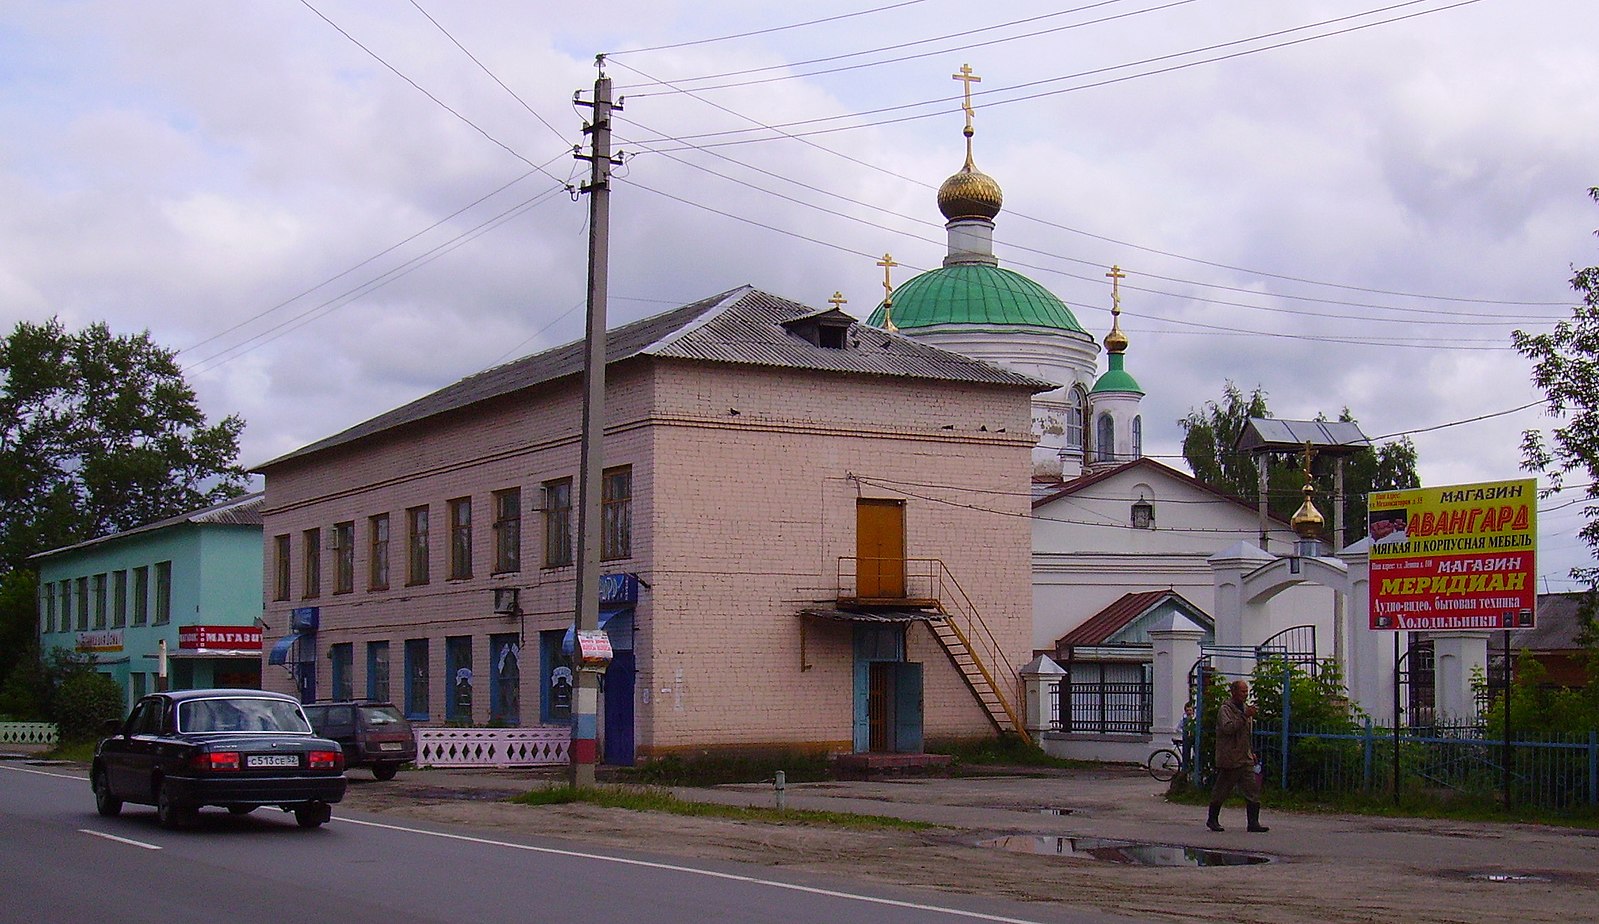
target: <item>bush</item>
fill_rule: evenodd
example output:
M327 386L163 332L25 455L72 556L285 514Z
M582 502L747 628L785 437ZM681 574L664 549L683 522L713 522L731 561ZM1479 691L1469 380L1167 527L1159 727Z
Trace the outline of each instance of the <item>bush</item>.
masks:
M124 711L124 692L111 676L89 671L79 671L71 674L62 680L55 697L55 718L62 742L87 741L97 737L106 721L120 719Z

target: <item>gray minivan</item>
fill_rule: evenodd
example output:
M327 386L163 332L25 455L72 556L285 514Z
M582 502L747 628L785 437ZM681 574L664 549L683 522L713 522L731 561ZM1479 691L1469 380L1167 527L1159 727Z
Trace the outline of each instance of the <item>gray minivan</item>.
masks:
M392 779L403 764L414 761L417 755L416 740L411 726L399 709L392 703L364 701L345 701L304 704L302 708L317 734L340 743L343 750L347 767L369 767L377 780L384 781Z

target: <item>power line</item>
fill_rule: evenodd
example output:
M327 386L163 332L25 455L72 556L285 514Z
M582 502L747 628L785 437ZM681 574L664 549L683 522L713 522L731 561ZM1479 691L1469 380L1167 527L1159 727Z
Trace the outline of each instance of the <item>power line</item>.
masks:
M607 58L622 54L635 54L688 47L768 34L853 18L919 4L926 0L900 0L902 1L874 8L791 24L702 39L631 49L606 54Z
M372 58L423 95L504 151L555 181L565 183L559 177L533 162L443 101L391 64L321 12L307 0L299 0L304 6Z

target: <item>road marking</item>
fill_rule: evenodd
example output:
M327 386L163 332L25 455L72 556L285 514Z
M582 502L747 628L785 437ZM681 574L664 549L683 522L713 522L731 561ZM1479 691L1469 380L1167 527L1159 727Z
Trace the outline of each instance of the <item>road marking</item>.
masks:
M87 777L83 777L71 775L49 772L40 770L9 766L4 764L0 764L0 769L46 776L62 779L66 779L81 782L87 782Z
M149 850L162 850L161 846L143 842L89 829L78 829L80 832L124 844L138 847Z
M1032 920L988 914L833 890L698 868L555 848L541 847L477 837L340 817L335 817L332 821L394 831L558 856L598 861L772 887L787 890L872 904L940 914L1001 924L1041 924Z

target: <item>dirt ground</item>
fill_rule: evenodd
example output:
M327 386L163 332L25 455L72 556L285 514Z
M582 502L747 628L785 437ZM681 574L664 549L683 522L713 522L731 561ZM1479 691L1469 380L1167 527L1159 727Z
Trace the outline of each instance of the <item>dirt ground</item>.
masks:
M408 771L391 783L376 783L353 771L346 807L382 815L578 841L655 854L737 861L849 879L1092 909L1152 920L1239 922L1478 922L1507 914L1519 922L1585 921L1599 919L1599 832L1531 825L1489 824L1266 812L1270 834L1244 834L1242 810L1229 807L1222 820L1233 828L1223 835L1203 830L1203 810L1167 802L1147 776L1134 771L1069 771L1042 778L1026 776L803 784L788 788L789 806L892 815L937 823L933 830L853 832L799 824L760 824L573 805L534 807L506 804L503 799L544 782L537 775L507 771ZM1126 865L1086 857L1010 852L977 845L990 837L1017 835L1107 838L1254 852L1273 861L1250 866L1156 867ZM735 804L772 805L770 785L675 790L681 797Z

